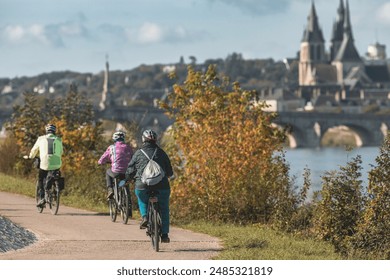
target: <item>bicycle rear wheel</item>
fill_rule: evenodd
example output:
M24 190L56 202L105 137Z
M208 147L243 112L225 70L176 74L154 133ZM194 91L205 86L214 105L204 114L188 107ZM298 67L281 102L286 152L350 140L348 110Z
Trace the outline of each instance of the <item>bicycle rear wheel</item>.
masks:
M115 222L117 217L117 215L116 204L115 199L109 199L108 203L109 207L110 217L112 222Z
M38 185L36 187L35 197L36 199L36 205L37 205L40 200L41 200L40 195L40 191ZM36 207L38 212L41 213L42 213L44 207L42 206L36 206Z
M157 209L154 207L152 207L152 216L151 218L152 224L151 228L152 232L151 236L152 242L153 247L156 252L159 252L160 233L159 222L158 223L159 218L158 216L159 216Z
M51 187L50 194L50 199L49 203L50 207L50 210L53 215L56 215L58 212L59 207L60 195L59 187L56 181L56 185L54 185Z
M119 192L120 198L120 210L123 224L127 224L129 216L129 198L127 190L125 187L121 187Z

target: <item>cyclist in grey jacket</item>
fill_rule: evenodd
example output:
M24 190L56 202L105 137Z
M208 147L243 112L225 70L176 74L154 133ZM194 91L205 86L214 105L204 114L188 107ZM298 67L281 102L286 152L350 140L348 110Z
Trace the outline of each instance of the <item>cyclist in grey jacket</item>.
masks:
M147 208L149 196L147 191L151 189L155 189L159 191L158 197L162 221L162 233L161 242L169 244L170 240L168 235L169 231L169 210L170 188L169 178L173 176L173 171L169 157L157 144L157 134L152 130L145 130L142 135L142 140L143 144L141 149L151 158L156 150L156 154L152 159L157 162L165 172L165 175L161 181L155 185L151 186L148 186L141 181L142 174L145 167L149 161L140 149L136 151L128 165L126 172L126 180L135 180L135 193L138 199L139 208L142 219L140 226L141 229L145 228L147 224Z

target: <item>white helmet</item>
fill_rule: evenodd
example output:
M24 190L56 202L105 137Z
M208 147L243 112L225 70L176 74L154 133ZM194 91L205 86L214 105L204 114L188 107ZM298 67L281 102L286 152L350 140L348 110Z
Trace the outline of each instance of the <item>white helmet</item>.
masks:
M114 141L118 141L119 140L124 141L125 137L125 133L121 131L118 131L114 133L112 137L112 138Z
M153 131L153 130L147 129L149 130L145 130L142 135L142 142L150 141L152 142L156 142L157 140L157 136L156 132Z
M45 126L45 130L47 134L50 133L55 134L56 132L56 126L53 124L48 124Z

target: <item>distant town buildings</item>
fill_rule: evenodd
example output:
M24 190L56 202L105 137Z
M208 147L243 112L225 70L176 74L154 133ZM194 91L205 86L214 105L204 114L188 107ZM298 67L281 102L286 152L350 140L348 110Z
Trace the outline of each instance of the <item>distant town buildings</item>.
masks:
M337 18L333 25L330 43L330 49L326 51L325 44L325 40L319 22L314 2L312 2L310 11L308 17L307 25L304 31L300 46L299 59L299 96L311 101L315 107L317 102L327 95L327 99L328 104L339 104L354 101L355 105L362 104L369 99L381 99L387 102L390 89L390 82L389 67L386 55L386 47L378 42L369 46L365 57L361 57L355 46L350 17L350 13L348 1L341 0L337 12Z

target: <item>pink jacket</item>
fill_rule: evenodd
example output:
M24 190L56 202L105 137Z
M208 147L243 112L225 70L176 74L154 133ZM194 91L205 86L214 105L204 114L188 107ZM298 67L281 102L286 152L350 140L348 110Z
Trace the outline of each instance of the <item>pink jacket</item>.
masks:
M99 164L111 163L111 168L112 172L119 173L125 173L128 165L133 155L133 151L131 147L127 144L123 142L119 141L118 141L113 144L109 146L105 152L98 161L98 165Z

